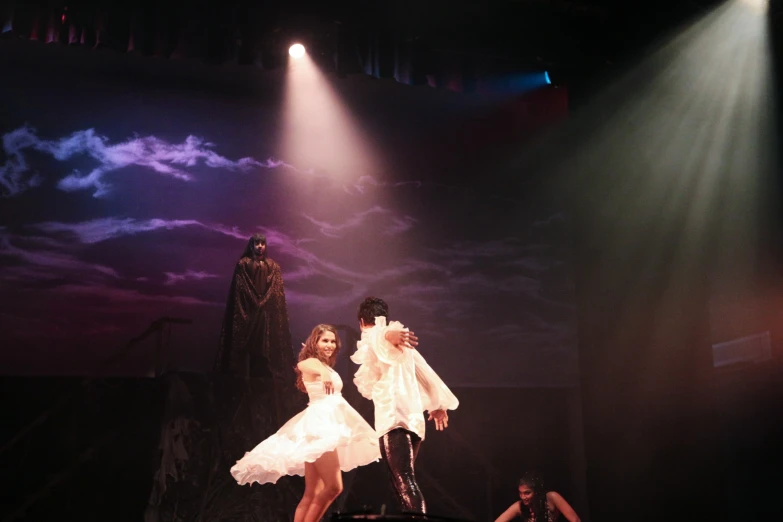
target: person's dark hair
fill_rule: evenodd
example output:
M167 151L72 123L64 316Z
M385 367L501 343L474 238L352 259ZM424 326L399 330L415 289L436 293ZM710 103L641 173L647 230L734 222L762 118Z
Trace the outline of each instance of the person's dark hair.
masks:
M546 491L542 478L537 472L529 471L524 474L519 480L518 487L526 486L533 491L533 497L529 508L520 500L520 509L523 520L548 521L549 519Z
M323 363L333 368L336 362L341 346L340 338L335 327L327 324L320 324L315 326L300 352L298 359L299 362L309 358L317 358ZM322 358L317 349L317 344L323 334L328 331L335 334L336 346L331 356L328 360ZM296 387L301 391L306 393L307 391L304 385L301 371L295 365L294 369L296 374Z
M265 236L261 234L255 234L249 238L248 242L244 251L241 258L248 257L253 258L254 254L253 250L256 245L260 243L266 245L267 241Z
M379 298L373 297L367 297L359 306L357 315L359 320L363 320L366 324L371 325L375 324L375 318L382 315L388 319L388 306L386 302Z

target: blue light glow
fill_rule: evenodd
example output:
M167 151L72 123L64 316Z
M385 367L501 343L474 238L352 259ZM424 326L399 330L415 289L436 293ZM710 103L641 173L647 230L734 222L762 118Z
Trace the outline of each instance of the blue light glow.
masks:
M544 87L552 83L547 71L540 72L533 72L506 76L493 79L489 83L492 91L496 93L515 94L520 94Z

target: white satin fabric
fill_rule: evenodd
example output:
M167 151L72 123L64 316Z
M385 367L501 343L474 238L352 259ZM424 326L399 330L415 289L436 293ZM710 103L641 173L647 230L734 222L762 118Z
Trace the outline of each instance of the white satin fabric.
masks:
M331 369L334 393L326 395L321 379L304 383L310 400L306 409L291 419L274 434L246 454L229 470L239 484L263 483L274 483L284 475L304 475L306 462L314 462L326 452L336 450L342 471L348 471L381 459L378 437L370 425L343 398L341 392L343 384L338 373Z
M457 409L459 401L416 349L409 348L401 349L394 346L385 339L386 332L397 330L408 331L399 321L393 321L388 325L385 317L380 316L376 318L374 327L363 328L361 338L357 343L357 351L351 356L351 360L360 366L354 377L354 382L362 396L374 401L375 417L375 430L380 438L393 429L401 427L417 434L421 439L425 439L425 424L424 411L445 410Z

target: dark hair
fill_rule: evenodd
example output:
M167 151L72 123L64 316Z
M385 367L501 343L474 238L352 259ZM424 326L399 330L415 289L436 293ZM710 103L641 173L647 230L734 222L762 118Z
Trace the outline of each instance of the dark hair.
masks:
M304 344L299 354L298 361L300 362L309 358L316 358L331 367L334 367L341 345L340 338L335 327L327 324L320 324L315 326L310 335ZM317 344L323 334L328 331L335 335L336 347L331 356L328 360L324 360L320 355L317 349ZM301 391L306 393L301 371L295 365L296 381L296 387Z
M358 319L362 320L369 325L375 325L375 317L382 316L388 318L388 306L386 302L379 298L373 297L367 297L359 306L357 315Z
M265 236L261 234L255 234L249 238L248 242L242 255L242 258L249 257L253 258L254 254L253 250L256 245L260 243L266 245L267 241Z
M519 504L523 520L534 520L538 522L544 522L549 520L546 490L542 478L537 472L529 471L524 474L519 480L518 487L528 486L533 492L533 497L529 508L521 500Z

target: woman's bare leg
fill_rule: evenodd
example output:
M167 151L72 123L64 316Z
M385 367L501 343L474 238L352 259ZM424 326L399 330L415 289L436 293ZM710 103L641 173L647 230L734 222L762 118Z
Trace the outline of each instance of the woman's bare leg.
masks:
M343 491L342 474L340 468L339 459L335 450L322 455L312 464L319 478L319 487L321 483L323 487L317 490L309 506L303 522L319 522L322 518L331 504L339 495Z
M323 484L313 464L311 463L305 463L305 488L303 496L296 508L293 522L304 522L306 514L313 500L318 492L323 488Z

